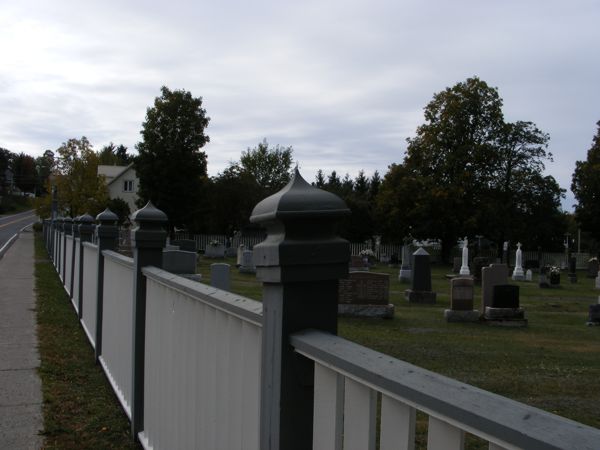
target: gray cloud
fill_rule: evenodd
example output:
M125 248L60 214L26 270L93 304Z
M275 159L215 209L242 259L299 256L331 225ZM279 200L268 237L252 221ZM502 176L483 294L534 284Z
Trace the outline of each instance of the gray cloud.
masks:
M204 148L209 157L209 173L215 174L265 137L273 144L292 145L307 179L312 179L318 169L354 175L360 170L384 173L390 163L402 161L406 140L422 121L422 110L434 93L475 74L500 90L508 120L531 120L550 135L555 161L546 168L567 189L575 160L585 158L598 119L600 64L596 59L600 8L594 1L584 0L569 4L557 1L454 2L372 1L240 2L145 1L80 3L23 1L5 8L0 16L0 44L3 50L3 69L0 75L0 146L37 155L72 137L86 135L97 148L111 141L134 148L146 111L162 85L185 89L202 98L211 122L207 131L212 141ZM573 204L572 195L564 206Z

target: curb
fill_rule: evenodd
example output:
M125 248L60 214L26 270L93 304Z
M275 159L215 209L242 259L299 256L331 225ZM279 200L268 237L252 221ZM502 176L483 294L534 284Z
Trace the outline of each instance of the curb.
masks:
M24 230L29 227L33 225L32 224L28 224L11 237L1 249L0 247L0 259L2 259L4 255L12 245L18 238L20 233L24 231Z

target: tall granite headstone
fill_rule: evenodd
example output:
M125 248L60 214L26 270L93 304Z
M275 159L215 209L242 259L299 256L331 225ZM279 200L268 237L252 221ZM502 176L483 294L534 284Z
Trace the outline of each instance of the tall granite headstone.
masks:
M436 303L436 293L431 291L431 279L430 256L421 246L418 250L413 253L413 268L411 289L407 289L405 292L405 296L410 303Z
M481 271L482 285L482 301L481 310L485 312L485 308L492 306L494 286L503 284L507 284L508 278L508 267L504 264L493 264L487 267L483 267Z

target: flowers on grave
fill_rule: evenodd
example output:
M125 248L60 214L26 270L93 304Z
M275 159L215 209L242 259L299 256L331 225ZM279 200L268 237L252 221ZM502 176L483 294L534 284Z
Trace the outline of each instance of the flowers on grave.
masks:
M366 263L372 264L375 260L376 255L375 254L372 249L365 249L360 251L359 255L363 260Z
M548 266L547 271L548 274L551 275L560 275L560 268L556 266Z
M588 262L588 263L597 262L598 262L598 258L597 257L593 257L589 259Z
M546 266L545 269L546 274L549 276L551 286L552 285L556 285L560 284L560 268L556 266Z

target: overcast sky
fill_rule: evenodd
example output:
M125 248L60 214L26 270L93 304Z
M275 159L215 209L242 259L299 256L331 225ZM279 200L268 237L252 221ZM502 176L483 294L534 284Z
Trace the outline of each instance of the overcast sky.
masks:
M389 164L402 161L407 139L423 121L423 109L435 93L475 75L500 90L506 121L529 120L550 135L554 160L546 169L567 190L576 160L585 160L600 114L600 1L541 1L440 1L272 1L134 1L0 0L0 147L37 156L71 138L87 136L97 150L111 141L134 150L146 111L164 84L171 89L184 89L201 98L211 120L207 132L211 141L205 148L210 176L219 173L244 150L267 138L270 144L293 145L295 158L308 181L312 181L317 170L355 176L361 168L370 176L377 169L383 176ZM570 190L563 204L568 210L574 201Z

